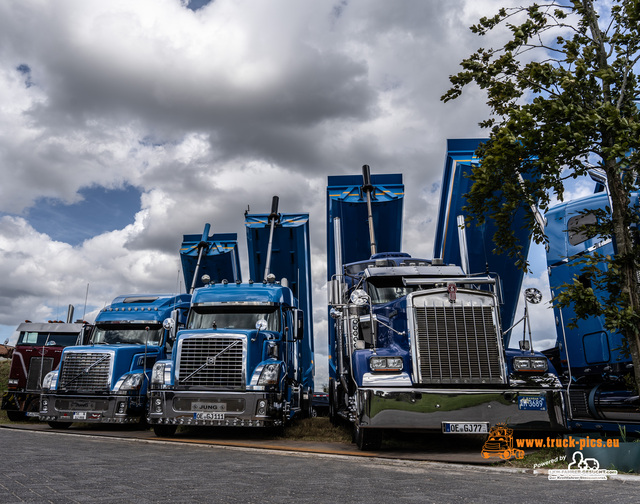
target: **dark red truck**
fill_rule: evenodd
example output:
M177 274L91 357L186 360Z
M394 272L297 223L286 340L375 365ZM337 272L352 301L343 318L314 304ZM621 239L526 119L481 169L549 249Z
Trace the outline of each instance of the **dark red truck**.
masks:
M17 329L19 336L13 353L8 381L8 390L3 393L1 409L6 410L9 420L18 421L30 416L38 417L42 380L47 373L57 368L59 364L63 348L67 346L84 344L88 339L91 326L82 322L75 323L56 321L50 321L46 323L35 323L29 322L21 323Z

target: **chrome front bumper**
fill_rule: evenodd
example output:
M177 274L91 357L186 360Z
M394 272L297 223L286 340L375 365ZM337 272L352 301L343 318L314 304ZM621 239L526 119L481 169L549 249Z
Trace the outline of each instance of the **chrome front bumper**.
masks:
M276 401L276 394L264 392L184 391L155 390L149 392L149 410L147 420L151 424L195 425L208 426L235 426L256 427L277 426L283 424L284 404ZM261 404L264 404L264 414L258 411Z
M509 427L521 430L561 431L566 429L564 410L564 393L559 389L547 390L533 389L475 390L394 388L362 388L357 391L356 412L358 424L364 427L403 429L441 430L444 422L467 422L472 423L487 422L491 425L506 423ZM519 397L544 398L546 402L546 410L520 409Z
M99 396L81 395L75 396L48 394L42 394L40 403L39 421L69 422L112 423L137 423L144 419L146 412L146 396L130 396L120 395Z

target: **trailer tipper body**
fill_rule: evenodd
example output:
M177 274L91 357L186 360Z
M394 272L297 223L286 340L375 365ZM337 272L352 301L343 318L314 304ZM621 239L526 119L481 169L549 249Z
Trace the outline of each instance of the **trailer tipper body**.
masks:
M192 292L195 288L203 286L202 277L206 275L215 282L224 279L234 283L241 278L237 238L236 233L215 233L209 237L210 224L206 224L202 235L192 234L183 236L183 241L180 250L180 255L185 285L188 291Z

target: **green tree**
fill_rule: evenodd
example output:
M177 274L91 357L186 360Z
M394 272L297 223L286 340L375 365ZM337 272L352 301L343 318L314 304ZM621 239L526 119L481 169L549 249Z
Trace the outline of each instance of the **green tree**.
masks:
M611 257L593 256L584 262L585 271L590 277L593 288L576 279L554 301L560 306L573 305L578 318L604 314L607 329L620 332L625 338L634 364L636 386L640 385L640 301L637 276L640 247L637 235L639 211L631 203L631 194L638 191L638 164L640 149L640 115L638 107L639 92L637 74L640 57L640 0L625 0L597 3L593 0L564 0L513 8L502 8L495 16L482 18L470 29L480 36L498 28L510 30L508 42L496 49L479 49L461 63L462 71L450 77L452 86L441 99L446 102L460 96L465 86L474 83L487 92L491 115L480 125L490 131L489 141L478 149L482 162L473 173L474 184L468 196L468 210L482 223L487 215L495 220L498 230L494 238L497 251L509 253L523 270L528 267L511 230L514 211L523 201L544 211L549 207L551 193L562 200L565 180L586 175L594 166L606 175L611 205L598 214L598 222L581 229L591 237L612 238L617 253ZM530 228L537 243L546 241L543 227L537 224L532 211L524 225Z

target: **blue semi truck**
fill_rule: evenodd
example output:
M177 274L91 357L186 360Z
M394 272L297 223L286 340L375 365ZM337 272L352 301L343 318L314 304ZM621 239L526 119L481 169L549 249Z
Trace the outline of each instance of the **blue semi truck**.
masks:
M606 329L604 317L593 317L577 320L572 307L560 308L554 305L553 310L556 332L545 339L556 339L555 347L543 350L558 373L564 390L565 422L568 429L575 431L607 431L614 433L640 434L640 398L633 386L633 366L631 358L626 351L622 334ZM589 173L594 182L594 192L589 195L552 206L544 215L537 218L538 225L543 227L548 239L546 254L547 269L552 299L562 291L563 286L578 281L586 287L596 288L596 293L604 301L605 293L598 291L580 262L594 255L613 256L616 252L615 245L609 237L591 236L583 226L598 223L598 215L612 207L607 192L607 179L601 171L595 168ZM452 195L448 200L459 203L456 211L461 212L464 201L460 196L470 191L471 181L468 177L474 164L479 162L474 154L482 139L454 139L448 141L447 168L451 173L449 190ZM469 252L478 268L491 259L491 268L500 268L506 263L490 252L492 235L496 230L489 221L479 228L473 224L468 229L469 242L488 244ZM511 281L511 287L507 286L504 297L514 299L520 288L521 274L515 270L510 274L502 273L502 277ZM514 227L519 230L525 256L528 249L527 231L521 228L524 208L513 217ZM630 193L630 205L639 208L639 193ZM446 227L443 219L447 214L440 213L439 229ZM606 264L602 261L597 268L606 272ZM455 241L455 232L449 227ZM437 236L445 236L441 230Z
M505 300L499 275L485 268L470 270L466 252L462 261L445 260L452 243L441 241L445 232L457 234L449 182L444 183L440 221L453 223L453 229L441 229L436 241L438 252L433 260L414 258L401 251L403 183L400 175L370 175L366 164L362 176L329 177L327 195L329 314L333 320L329 329L329 384L330 418L335 423L345 420L353 425L354 439L359 449L374 449L380 446L384 429L437 430L447 434L466 433L489 433L491 426L501 422L518 429L560 429L563 423L562 395L559 381L547 357L530 349L507 349L503 313L515 313L515 307L507 307L514 299Z
M152 366L160 358L165 356L170 344L168 331L163 328L163 321L175 311L178 320L184 320L189 304L189 295L148 294L119 296L108 306L102 309L96 318L89 345L65 347L59 368L46 375L42 385L39 418L54 428L67 428L74 422L133 423L143 423L146 415L146 392Z
M249 252L250 280L246 283L224 279L220 282L212 282L205 277L205 285L194 290L186 328L178 332L174 351L170 360L159 361L154 365L149 394L149 422L158 436L172 436L179 425L266 427L284 425L295 416L310 413L313 388L313 339L311 313L309 230L307 214L280 214L277 210L277 198L273 199L271 214L244 215Z
M172 351L177 329L184 326L190 305L191 294L137 294L118 296L98 314L89 345L68 347L63 351L60 369L46 375L43 384L43 394L40 406L39 418L55 428L67 428L74 422L131 423L145 423L147 414L147 391L153 365L158 361L166 358ZM216 234L209 236L210 225L206 223L203 235L184 235L182 246L180 251L185 285L191 285L200 272L204 271L211 275L226 275L239 269L236 234Z
M633 390L633 365L630 355L626 352L622 334L606 330L604 317L591 317L577 321L574 327L575 313L571 307L561 308L554 306L557 334L556 346L546 352L556 364L567 391L568 406L567 411L569 428L575 430L619 432L622 427L628 433L640 434L640 399L637 390ZM595 288L580 261L596 253L606 256L613 256L616 250L611 239L598 236L590 237L581 226L597 223L597 212L611 207L605 187L607 181L596 175L595 193L585 197L556 205L546 212L546 231L549 241L547 253L547 263L552 296L559 294L563 288L563 284L570 284L577 280L587 287ZM633 192L630 204L638 207L638 194ZM605 263L600 263L599 269L604 272L606 267ZM603 300L606 293L595 291Z

